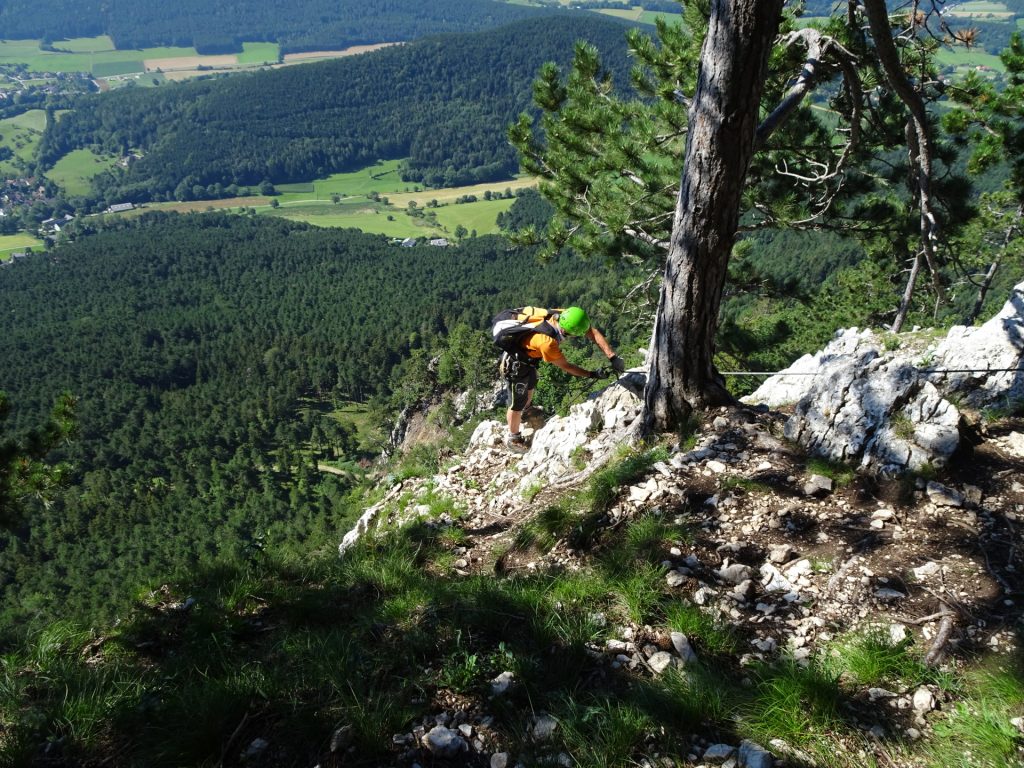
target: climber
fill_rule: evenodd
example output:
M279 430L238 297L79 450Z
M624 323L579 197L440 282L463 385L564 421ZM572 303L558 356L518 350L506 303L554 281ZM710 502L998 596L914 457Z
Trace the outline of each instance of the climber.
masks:
M511 401L507 413L508 434L504 444L512 451L523 454L529 447L520 430L523 412L529 405L538 380L538 366L542 360L557 366L575 376L598 379L611 375L606 369L590 371L570 363L563 355L559 346L565 335L584 336L594 342L609 359L611 371L617 374L624 372L625 364L598 329L592 326L584 310L578 307L562 309L547 309L539 307L525 307L514 310L506 310L495 317L493 325L494 342L503 350L500 366L502 377L507 381L511 395Z

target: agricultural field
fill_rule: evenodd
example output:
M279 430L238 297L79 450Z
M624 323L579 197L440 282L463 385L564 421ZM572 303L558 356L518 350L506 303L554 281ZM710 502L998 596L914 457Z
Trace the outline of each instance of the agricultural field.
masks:
M90 191L91 181L93 177L104 171L114 167L117 162L117 158L110 156L102 156L88 149L77 149L62 157L45 175L61 187L68 196L84 196Z
M382 234L391 237L439 237L444 233L427 222L419 222L403 212L390 210L384 206L365 201L335 204L329 203L299 203L256 209L259 214L276 216L294 221L304 222L320 227L354 228L369 233Z
M8 178L22 175L19 164L31 162L46 125L46 113L42 110L31 110L15 117L0 120L0 146L11 150L14 156L7 160L0 160L0 174Z
M54 51L41 50L38 41L27 40L11 41L0 41L0 64L25 64L30 71L47 72L86 72L98 77L144 71L144 61L148 59L175 59L197 55L192 48L168 47L139 50L115 50L109 37L98 37L54 42Z
M133 83L145 87L212 74L239 72L268 66L275 67L354 55L384 47L389 44L358 46L336 51L320 51L284 56L283 63L278 43L245 42L241 54L201 55L193 48L165 47L131 50L116 50L109 36L100 37L59 41L53 44L54 50L43 50L37 40L0 40L0 65L24 64L31 72L85 72L98 79L102 88L111 89Z
M978 49L968 50L961 46L953 48L942 47L937 50L935 56L938 63L943 66L953 67L958 75L965 74L967 70L979 67L986 67L994 72L1005 73L1005 67L999 57Z
M496 222L498 214L506 212L513 205L514 199L493 199L455 205L446 205L435 210L437 221L444 229L447 235L451 236L459 225L464 226L469 233L475 232L480 235L498 233Z
M258 207L259 212L322 226L349 227L395 237L451 236L460 224L470 231L485 234L497 232L496 217L513 203L514 199L483 200L486 191L496 196L535 185L535 179L524 177L504 182L445 189L424 189L404 181L399 176L400 160L381 162L355 172L337 174L309 183L278 185L277 207ZM456 199L476 195L478 202L455 204ZM409 203L414 203L423 215L409 215ZM374 192L387 200L387 204L369 197Z
M493 194L500 195L511 189L512 193L517 190L536 186L536 180L531 177L521 176L513 180L462 187L438 189L428 189L409 192L399 192L388 196L391 205L400 208L406 208L409 202L413 200L421 208L426 207L432 199L440 205L454 203L456 199L469 195L482 199L485 193L489 191Z
M506 211L514 202L513 198L457 204L447 203L434 208L420 208L421 214L412 215L407 208L396 206L393 202L388 206L368 200L313 204L294 203L267 209L258 209L259 213L278 216L323 227L340 227L355 228L368 233L376 233L394 237L442 237L453 238L457 227L461 225L469 232L475 231L480 235L498 233L496 219L499 212Z
M498 233L496 221L498 213L507 211L515 199L503 197L507 192L535 186L535 179L524 177L504 182L446 189L421 189L402 180L398 174L400 160L381 162L355 172L338 174L308 183L278 185L279 195L272 198L259 196L231 198L221 200L147 204L144 208L118 215L138 216L146 209L181 212L202 212L214 210L242 213L253 210L259 215L270 215L308 223L314 226L352 228L393 237L453 237L457 227L461 226L480 235ZM476 195L477 202L456 203L457 199ZM409 203L415 203L416 215L410 213ZM485 201L484 196L489 191L495 199ZM381 199L371 199L371 193L378 193Z
M953 18L959 19L970 18L974 19L997 20L1007 19L1015 15L1003 3L986 0L972 0L968 2L953 4L943 14Z
M306 183L276 185L281 195L277 198L282 205L299 202L330 201L334 194L343 197L366 196L373 192L388 195L397 192L412 192L416 187L401 179L399 173L401 160L382 161L355 172L334 174L326 178Z
M10 259L12 253L31 249L36 252L43 248L43 242L32 236L22 233L12 235L0 235L0 261L6 261Z

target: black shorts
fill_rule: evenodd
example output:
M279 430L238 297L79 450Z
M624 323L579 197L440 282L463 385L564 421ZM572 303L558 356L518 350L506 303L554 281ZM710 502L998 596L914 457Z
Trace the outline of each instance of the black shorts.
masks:
M502 360L501 369L504 377L509 386L511 397L510 410L515 411L522 411L526 406L529 394L536 387L538 380L537 364L523 361L506 355Z

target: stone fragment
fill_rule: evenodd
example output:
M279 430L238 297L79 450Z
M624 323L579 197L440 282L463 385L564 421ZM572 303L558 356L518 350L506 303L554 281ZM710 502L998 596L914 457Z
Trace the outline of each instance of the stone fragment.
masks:
M963 495L957 491L935 481L928 481L926 488L926 493L930 501L938 506L960 507L963 506L964 500Z
M706 463L706 468L712 472L716 474L722 474L727 470L727 466L723 463L717 460L711 460Z
M822 495L831 492L833 487L833 482L831 478L816 474L812 474L808 481L804 484L803 491L805 495L810 496Z
M883 688L873 687L868 689L869 701L874 702L879 699L896 698L898 694Z
M686 635L679 632L672 632L670 636L672 645L676 652L682 660L685 665L696 661L697 657Z
M469 745L458 731L452 730L442 725L437 725L422 737L421 743L432 755L444 759L451 759L469 750Z
M681 573L677 570L671 570L666 575L666 582L669 587L677 587L687 583L687 576Z
M660 675L669 667L673 664L673 656L667 652L660 651L655 653L648 659L648 663L655 674Z
M792 559L796 554L794 548L789 543L784 543L771 546L769 552L769 560L773 563L781 565Z
M336 752L343 751L352 745L355 736L355 732L352 725L344 725L335 730L331 738L330 745L330 752Z
M918 567L913 568L912 573L917 580L924 580L939 573L941 569L940 565L933 560Z
M906 626L900 623L894 623L889 626L889 634L891 642L895 645L899 645L905 641L910 637L910 631Z
M531 734L534 740L539 741L544 741L550 739L553 735L558 726L558 722L552 715L544 713L535 717L531 730Z
M936 708L936 702L933 692L926 687L922 686L915 691L912 702L913 710L920 715L931 711Z
M243 760L256 760L260 758L269 746L269 742L262 738L255 738L249 745L242 756Z
M761 579L761 583L765 591L769 593L782 592L789 592L794 589L794 585L773 565L766 563L760 568Z
M902 599L906 597L904 593L891 588L880 588L875 591L874 595L877 599L884 600L893 600Z
M717 576L724 582L736 585L752 578L754 574L754 570L749 566L738 563L727 565L717 571Z
M509 761L509 754L506 752L493 753L489 762L490 768L507 768Z
M740 745L738 757L739 759L738 765L744 768L773 768L774 764L774 759L772 754L759 745L749 740L743 740Z
M1024 433L1016 432L1012 432L1003 439L1002 443L1005 447L1007 451L1017 458L1024 458Z
M702 758L705 763L716 764L724 763L728 759L736 752L736 748L731 745L719 743L709 746L705 751Z

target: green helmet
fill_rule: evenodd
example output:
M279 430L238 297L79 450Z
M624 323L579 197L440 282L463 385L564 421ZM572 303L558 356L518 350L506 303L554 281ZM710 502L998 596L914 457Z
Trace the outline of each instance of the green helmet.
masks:
M562 311L558 319L558 323L561 329L567 334L576 336L584 334L590 329L590 322L584 310L578 307L570 307Z

